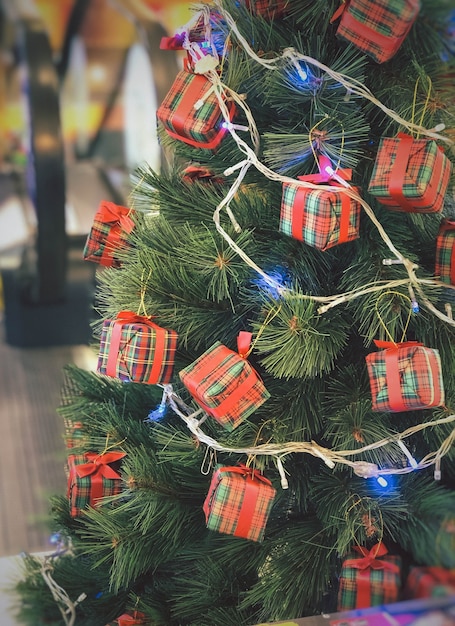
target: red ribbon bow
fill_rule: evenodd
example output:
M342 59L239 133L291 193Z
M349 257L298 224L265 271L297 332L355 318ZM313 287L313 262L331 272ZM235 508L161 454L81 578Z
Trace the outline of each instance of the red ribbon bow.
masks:
M357 552L362 555L363 558L348 559L344 562L346 566L361 570L365 570L369 568L376 570L384 569L397 573L400 571L398 565L389 561L379 560L378 558L386 555L388 551L385 545L381 542L374 546L369 550L362 546L354 546L353 549Z
M115 224L118 223L125 232L130 233L134 226L134 222L129 216L131 212L131 209L114 203L109 201L102 201L98 210L98 215L103 223L111 223Z
M250 349L252 338L252 333L247 331L240 331L237 340L237 349L238 353L242 358L246 358Z
M450 586L455 588L455 569L447 569L440 567L435 566L431 566L427 568L428 573L432 576L438 584Z
M125 323L132 324L145 324L157 329L157 325L152 321L152 316L143 316L127 310L122 310L116 315L115 322Z
M329 158L324 155L318 155L318 161L319 173L301 176L298 177L298 180L314 183L329 183L335 180L334 178L334 174L346 181L350 181L352 177L352 169L339 169L335 171L332 167L332 164Z
M335 12L330 20L330 23L332 23L338 19L344 12L346 9L348 5L350 0L342 0L341 4Z
M120 460L126 456L126 453L122 452L108 452L101 455L95 452L87 452L84 455L88 462L76 466L76 472L80 478L92 475L101 476L108 479L120 479L120 476L109 464Z
M133 615L128 614L126 613L117 618L114 623L118 624L118 626L136 626L143 625L145 616L143 613L135 611Z
M260 471L253 468L250 468L240 462L237 466L232 466L222 467L217 471L221 472L236 473L251 479L252 480L256 480L268 485L271 486L271 481L263 475Z
M423 346L424 344L420 342L414 341L401 342L397 343L390 341L374 340L375 345L380 348L387 350L393 350L391 351L397 350L401 348L416 347Z

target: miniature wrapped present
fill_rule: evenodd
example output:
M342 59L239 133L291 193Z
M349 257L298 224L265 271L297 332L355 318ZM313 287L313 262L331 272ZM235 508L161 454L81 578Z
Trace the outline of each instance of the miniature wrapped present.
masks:
M215 470L203 508L205 515L207 528L222 533L244 538L255 541L262 541L267 523L276 493L270 481L259 472L243 465L231 467L220 467Z
M102 374L126 381L153 384L167 384L172 377L178 334L173 330L162 328L153 322L149 317L141 316L129 311L121 311L114 320L105 320L102 327L97 369Z
M354 240L359 237L360 203L348 196L342 185L334 179L334 173L329 159L322 155L319 158L320 173L298 177L298 180L316 184L322 183L333 186L333 191L323 189L319 190L304 187L295 183L283 183L283 187L279 231L285 234L323 251L336 245ZM351 180L351 169L337 170L336 175L343 180Z
M228 430L233 430L267 400L270 396L259 376L246 359L252 335L243 331L238 336L238 353L231 350L219 342L215 343L194 362L179 372L180 379L198 404Z
M275 19L283 16L290 1L291 0L246 0L246 6L251 12L266 19Z
M172 137L195 147L209 149L215 149L220 143L227 131L225 122L215 90L214 85L204 74L194 73L184 68L177 76L170 90L157 111L157 118L163 125L167 133ZM235 111L234 103L226 103L231 121Z
M444 404L444 390L440 357L438 350L429 348L418 342L413 341L401 343L396 343L384 341L375 341L376 346L383 349L365 356L370 382L373 411L398 412L440 406Z
M131 209L116 204L108 201L102 201L97 211L83 251L83 258L97 263L103 266L112 267L118 267L122 264L118 256L118 252L128 247L128 243L127 239L134 227L134 223L130 216Z
M336 35L341 39L351 43L379 63L387 61L395 55L405 39L418 15L420 7L420 0L343 0L341 5L332 17L331 22L335 21L341 16Z
M423 139L416 139L404 133L400 133L394 138L383 138L380 142L368 190L381 203L396 211L423 213L432 213L441 212L452 169L451 163L442 150L433 140Z
M119 462L127 453L116 451L110 451L103 454L99 454L95 452L90 452L80 455L69 454L68 459L68 496L70 504L70 516L75 517L80 516L85 508L89 506L93 507L97 505L98 501L102 498L119 494L122 489L122 480L118 472Z
M441 224L438 233L436 243L435 275L443 282L455 285L455 221L444 219Z
M369 550L360 546L353 546L357 554L351 556L344 561L342 565L338 595L337 611L345 611L370 607L396 602L398 598L401 582L401 557L388 555L388 550L381 541Z
M419 567L415 566L411 567L404 588L404 597L407 599L419 599L444 596L455 595L455 569L446 569L442 567L433 566L427 567Z
M137 611L129 611L131 612L126 612L117 618L113 622L109 622L106 626L146 626L150 624L150 620L141 612Z

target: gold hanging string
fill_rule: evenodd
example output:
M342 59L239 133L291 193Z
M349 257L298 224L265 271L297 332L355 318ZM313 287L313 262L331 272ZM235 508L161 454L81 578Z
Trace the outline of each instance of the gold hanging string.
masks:
M147 285L149 280L152 273L152 269L150 269L146 280L144 282L144 275L145 269L142 270L141 279L140 301L137 312L137 315L141 315L141 308L143 311L143 315L148 318L150 317L147 313L145 302L145 298Z
M106 441L104 450L97 456L97 460L98 459L105 455L111 449L120 447L127 439L126 437L120 441L109 446L108 444L110 436L109 432L106 437Z
M319 160L313 144L313 134L319 125L326 121L332 120L336 122L341 126L341 130L342 134L341 137L340 154L335 168L334 169L335 173L339 169L341 161L342 154L344 149L345 140L345 136L344 127L341 121L326 114L320 121L313 125L313 126L309 131L309 141L312 152L319 169L320 169ZM315 139L315 142L318 143L318 139Z
M407 296L397 291L387 290L379 295L376 301L375 306L375 311L377 315L381 325L385 331L391 342L395 344L404 342L412 314L411 299ZM410 306L407 318L400 341L396 342L394 338L391 334L386 325L379 311L379 303L381 299L388 295L395 295L409 301Z
M384 533L384 523L382 513L378 507L377 513L379 518L379 526L377 534L378 540L375 554L373 555L376 557L383 539ZM352 494L352 499L356 498L352 505L346 511L345 515L346 523L348 520L348 515L350 511L363 504L363 499L357 494ZM362 547L355 535L352 531L352 537L354 542L360 547ZM371 521L371 507L368 507L368 516Z
M250 355L254 348L258 340L268 324L277 316L283 306L280 304L275 311L271 310L268 312L266 317L264 321L258 331L258 332L244 358L246 359Z
M428 87L427 92L425 103L422 111L418 127L422 128L424 117L427 110L431 93L432 88L432 84L431 77L427 76L428 83ZM417 95L418 87L420 80L420 75L416 81L414 88L412 108L411 122L414 126L417 99ZM417 130L415 138L419 140L420 134L420 130Z

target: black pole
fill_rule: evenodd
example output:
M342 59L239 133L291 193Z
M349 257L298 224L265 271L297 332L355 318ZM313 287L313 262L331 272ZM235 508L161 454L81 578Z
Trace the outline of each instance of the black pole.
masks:
M62 301L65 297L65 291L67 260L67 239L65 225L65 175L63 142L60 127L59 86L58 76L53 61L48 36L39 22L25 20L21 25L19 36L19 54L24 68L24 96L28 115L27 128L29 142L26 178L26 186L35 208L37 220L35 269L31 273L31 280L24 290L24 298L31 303L42 304L50 304Z

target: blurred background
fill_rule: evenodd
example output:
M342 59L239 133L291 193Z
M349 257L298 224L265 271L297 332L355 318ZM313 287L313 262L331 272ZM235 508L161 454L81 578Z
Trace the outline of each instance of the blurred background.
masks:
M56 412L64 379L63 368L68 362L92 369L96 363L91 334L97 265L82 260L82 250L101 199L128 206L132 171L145 162L159 171L163 159L156 135L156 110L168 91L182 62L178 52L159 49L162 36L171 36L194 15L189 0L0 0L0 413L2 433L0 439L0 578L7 584L10 572L17 570L16 554L53 550L47 522L49 494L65 493L63 424ZM0 595L2 626L12 623L3 608L12 597Z

